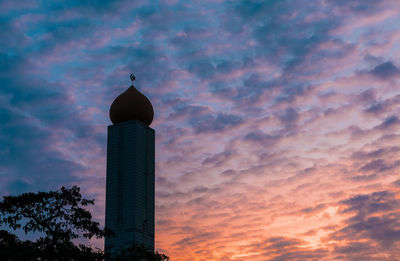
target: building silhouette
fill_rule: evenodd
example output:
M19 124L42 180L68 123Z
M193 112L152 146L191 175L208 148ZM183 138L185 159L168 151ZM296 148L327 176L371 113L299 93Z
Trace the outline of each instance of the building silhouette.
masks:
M149 127L153 119L154 113L152 105L148 99L135 88L133 85L115 99L110 108L110 118L113 124L108 126L107 147L106 200L106 212L105 227L115 232L115 237L105 237L105 253L112 253L133 244L143 245L153 252L154 248L154 238L155 174L155 131Z

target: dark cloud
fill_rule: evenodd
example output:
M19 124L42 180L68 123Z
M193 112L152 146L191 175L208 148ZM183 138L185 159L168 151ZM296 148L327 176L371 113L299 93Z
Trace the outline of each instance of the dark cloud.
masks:
M354 215L345 221L345 227L336 232L332 233L329 237L330 240L346 240L346 245L338 247L336 251L340 253L347 254L351 257L356 254L362 255L364 251L369 253L368 246L375 246L375 253L381 251L388 252L393 251L396 247L397 242L400 242L400 231L398 228L400 224L399 220L400 214L399 212L400 202L394 193L389 191L383 191L355 196L341 202L344 208L341 213L351 213ZM345 260L353 260L352 257Z
M240 68L241 65L242 64L236 61L230 60L223 60L219 62L218 62L216 66L216 69L218 73L220 73L224 74L232 72L235 68L236 69Z
M390 146L392 147L387 147L378 149L371 151L358 151L353 153L351 157L354 159L359 160L373 159L380 158L387 156L393 155L393 153L395 153L400 152L400 147L398 146Z
M375 114L379 114L385 111L385 105L381 103L378 103L374 104L369 107L365 110L368 113Z
M63 133L70 133L70 143L79 139L86 142L90 137L97 138L93 133L93 129L80 115L79 111L76 111L69 96L64 93L63 86L58 86L44 80L30 79L21 76L31 64L27 59L21 56L13 56L2 54L0 64L0 83L1 87L0 92L0 120L1 124L0 135L0 157L2 193L19 193L32 190L56 189L60 186L78 182L77 174L85 170L83 166L67 158L54 144L59 141L56 137L61 137Z
M0 20L0 29L2 33L2 36L0 40L0 47L2 51L6 50L16 52L14 51L19 51L23 48L29 45L31 42L28 36L25 35L17 26L15 22L11 18L7 19L8 18L1 17ZM6 54L1 54L2 57ZM4 57L0 58L0 59L4 59Z
M358 182L370 181L378 179L380 177L376 174L373 174L369 175L361 175L353 176L352 175L351 180Z
M254 252L260 252L261 250L260 257L262 260L275 261L293 260L297 261L306 260L320 260L328 254L328 250L320 249L311 250L303 246L307 243L299 239L284 237L271 237L259 243L252 244L250 246Z
M298 119L299 115L297 111L293 108L286 108L286 110L284 112L277 115L278 118L286 128L291 129L295 127L297 119Z
M357 100L359 100L361 102L369 104L372 102L374 102L376 98L375 90L373 89L368 89L362 92L357 96Z
M0 163L2 170L2 193L18 193L25 192L27 189L36 191L51 188L58 188L59 184L67 184L78 181L75 176L78 172L83 170L83 167L71 161L64 159L63 155L51 148L55 140L51 138L51 132L34 124L35 120L8 109L0 105L0 120L2 123L2 127L0 131Z
M372 102L372 106L371 104L369 104L369 108L368 106L365 111L367 114L371 114L375 116L381 116L386 114L384 113L390 112L395 108L393 107L397 105L400 100L400 95L396 95L396 96L380 101L378 101Z
M377 8L382 4L378 2L373 0L352 0L351 2L344 0L334 0L329 2L332 6L337 7L341 9L343 9L347 11L358 12L362 12L371 13L378 12L381 8Z
M383 80L387 80L399 75L400 75L400 72L398 68L391 62L386 62L381 64L380 64L370 71L371 74Z
M398 117L393 115L394 116L387 117L380 125L376 126L376 128L381 129L387 129L392 127L398 125L399 121Z
M184 248L189 247L196 244L209 241L216 238L220 236L220 233L216 232L204 232L202 233L197 233L196 235L188 237L186 237L176 242L175 245Z
M271 237L261 242L250 245L251 249L255 252L262 250L261 254L265 260L322 260L328 256L335 260L355 261L360 259L365 260L391 260L390 256L395 256L397 245L400 241L400 230L398 229L400 224L400 201L393 192L387 191L381 191L368 194L358 195L344 200L339 203L342 208L341 214L351 214L351 217L345 220L344 226L327 227L322 229L335 230L322 240L330 243L331 248L318 248L310 249L303 246L307 243L299 239L283 237ZM323 209L325 206L321 204L317 207L303 209L301 212L308 214ZM379 256L378 253L387 253L387 256ZM306 234L316 234L313 230Z
M285 86L282 91L280 95L276 97L276 102L280 103L289 104L293 102L297 97L301 97L306 95L313 88L310 86L298 83L294 83L286 80L281 83Z
M384 258L382 259L377 259L377 258L373 256L377 254L377 250L374 245L369 242L349 242L343 246L335 246L334 249L335 256L338 260L353 261L364 260L369 261L386 260L388 260Z
M398 180L394 182L393 181L393 185L397 186L395 187L400 187L400 179Z
M385 163L385 160L381 159L375 159L366 164L359 169L361 171L373 171L382 172L393 168L394 166L389 165Z
M70 1L62 0L63 1L51 2L44 2L40 3L40 7L44 10L49 10L57 14L62 14L67 10L73 10L81 16L87 15L92 19L99 17L105 18L106 17L110 18L116 16L117 12L120 16L124 15L127 10L126 5L130 4L131 8L141 8L147 4L145 1L139 0L134 2L130 2L125 0L116 1L110 0L98 1L94 2L89 0L74 0Z
M329 236L322 240L325 242L336 242L331 244L332 248L318 248L311 250L303 246L304 242L298 239L294 239L282 237L272 237L260 243L252 245L254 251L262 249L265 256L265 260L322 260L322 258L328 256L335 260L355 261L360 259L365 260L391 260L391 256L395 257L397 252L397 245L400 241L400 230L398 229L400 224L400 201L393 192L387 191L382 191L369 194L358 195L339 202L342 207L341 214L351 214L351 217L345 220L344 226L329 227L328 230L334 230ZM302 210L302 212L311 213L324 207L322 203L319 207L311 208ZM382 256L378 253L387 253L387 255Z
M287 2L285 1L270 1L264 2L249 0L246 0L242 1L238 1L236 6L236 10L240 15L244 19L248 20L262 18L263 15L267 12L275 11L279 11L279 13L283 10L279 8L287 8L284 2Z
M317 206L313 207L306 208L301 210L302 213L309 214L315 213L320 211L326 207L326 205L324 204L318 204Z
M209 110L210 109L204 106L192 105L187 105L183 102L180 103L173 106L174 112L169 115L168 118L171 119L175 119L183 117L187 118L190 117L201 117L201 115L206 114Z
M245 78L243 82L243 86L235 88L235 93L231 99L236 103L238 107L252 107L255 102L259 101L263 93L273 89L277 88L278 84L274 80L270 81L266 81L260 74L254 73L250 73L249 77Z
M310 22L304 18L308 12L312 13L316 7L307 1L296 1L296 3L290 3L287 1L269 1L263 2L246 0L235 2L235 9L241 18L243 22L240 26L249 26L252 30L252 37L258 41L260 45L267 47L261 50L260 55L265 55L271 60L282 65L286 70L291 71L303 62L309 53L313 51L318 44L328 39L329 32L341 22L333 17L326 17Z
M246 140L250 141L255 142L263 146L268 146L266 147L272 146L278 142L282 137L279 135L272 135L264 133L260 131L252 131L254 132L250 132L243 138Z
M202 133L222 131L228 128L234 127L242 123L243 121L242 117L232 114L228 114L220 113L215 116L213 115L208 115L198 118L196 118L190 119L190 123L193 127L195 132L198 133Z
M196 74L199 78L204 79L211 78L215 73L215 68L213 64L209 61L205 60L197 60L189 65L188 68L189 71Z
M214 155L210 157L205 158L202 163L202 164L206 164L216 166L221 166L225 163L230 159L231 159L234 154L235 154L234 151L228 150L225 151Z

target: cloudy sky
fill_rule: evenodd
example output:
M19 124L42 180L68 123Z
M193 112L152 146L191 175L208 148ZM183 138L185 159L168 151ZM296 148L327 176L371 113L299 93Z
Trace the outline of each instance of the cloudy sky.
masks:
M156 131L156 247L177 261L257 260L400 260L400 105L400 2L396 0L279 0L125 1L77 1L1 0L0 8L0 191L2 195L79 185L86 197L97 199L94 214L104 225L106 140L109 107L114 98L130 85L129 74L133 72L137 75L136 87L151 100L156 113L152 126Z

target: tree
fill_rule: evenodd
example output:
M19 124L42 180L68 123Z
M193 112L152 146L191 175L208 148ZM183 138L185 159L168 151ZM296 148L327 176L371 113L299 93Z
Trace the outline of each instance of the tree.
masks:
M94 200L89 200L82 198L79 187L75 186L70 189L63 187L58 191L31 193L24 193L18 196L5 196L2 202L0 202L0 225L6 225L14 230L22 228L25 233L32 232L42 232L44 236L40 237L36 242L24 241L20 241L4 231L0 233L2 245L9 244L20 247L23 245L25 249L34 249L33 253L37 253L43 260L102 260L104 255L100 249L93 249L82 244L76 245L72 242L74 239L83 238L89 239L93 237L101 238L112 232L105 229L101 229L98 222L92 221L92 214L84 207L94 204Z
M0 230L0 260L22 260L27 261L39 260L44 261L49 260L54 261L75 260L90 261L104 260L105 256L104 252L100 249L94 249L83 244L74 244L73 240L85 238L90 239L93 237L102 238L106 236L113 236L113 232L107 229L101 229L98 222L92 221L92 215L85 207L90 205L94 205L94 200L90 200L82 198L79 187L75 186L70 189L63 187L58 191L31 193L26 193L16 196L5 196L0 204L0 226L5 225L14 230L21 229L26 233L33 232L41 232L43 236L34 242L28 240L23 242L15 235L5 230ZM168 261L169 257L158 252L154 253L142 246L132 245L132 246L119 252L115 255L106 258L107 260L114 261L133 261L137 260L156 261Z
M0 260L27 260L25 261L35 260L34 257L38 255L32 243L32 242L21 241L14 235L4 230L0 230Z
M168 261L170 260L168 256L162 254L157 251L154 253L150 251L144 246L134 244L128 248L124 249L111 258L107 256L107 258L113 261L127 261L125 260L134 261L144 261L142 260L151 261Z

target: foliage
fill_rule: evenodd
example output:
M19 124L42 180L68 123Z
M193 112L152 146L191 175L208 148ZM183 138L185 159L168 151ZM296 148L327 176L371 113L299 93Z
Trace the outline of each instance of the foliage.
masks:
M42 238L35 242L27 241L21 241L14 235L4 230L0 230L0 260L25 260L23 261L45 260L104 260L104 253L100 250L93 250L92 248L82 245L77 246L72 243L53 245Z
M113 261L123 261L127 260L132 261L140 261L144 260L149 261L170 261L169 257L156 251L155 253L151 252L146 247L134 244L130 247L123 250L117 253L117 255L111 258L107 258L107 260L109 259Z
M0 260L27 260L25 261L35 260L35 258L38 254L33 245L32 242L25 242L21 241L14 235L4 230L0 230Z
M93 237L101 238L111 233L111 232L105 229L101 229L98 222L92 221L92 214L84 207L94 204L94 200L83 199L76 185L70 189L62 187L59 191L42 192L34 193L26 193L16 196L5 196L2 202L0 202L0 224L5 225L15 230L22 228L25 233L32 232L41 232L45 235L35 242L27 241L21 241L13 235L5 231L1 231L0 236L2 250L1 254L8 252L12 255L13 252L17 255L20 251L11 251L12 248L21 249L30 249L29 258L37 256L45 260L102 260L103 256L103 252L99 249L94 250L82 244L76 245L71 241L82 237L89 239Z
M104 252L100 249L94 249L83 244L74 245L73 240L85 238L90 239L93 237L102 238L106 236L113 236L113 232L106 229L101 229L98 222L92 221L92 215L85 207L90 205L94 205L94 200L89 200L82 198L79 187L75 186L70 189L62 187L59 191L42 192L34 193L26 193L16 196L5 196L2 202L0 202L0 225L5 225L14 230L21 229L26 233L35 232L40 232L43 236L34 242L28 240L23 242L15 235L5 230L0 230L0 260L21 260L28 261L39 260L44 261L48 260L55 261L74 260L91 261L104 260L105 256ZM169 261L169 257L163 254L150 252L143 246L132 245L132 246L116 254L111 257L107 257L107 261L133 261L137 260L156 261Z
M22 227L25 232L43 232L51 239L53 243L58 243L78 238L82 233L82 236L89 239L95 236L98 238L105 237L106 231L99 228L99 223L91 220L92 216L90 212L83 207L90 205L94 205L94 200L83 199L79 192L80 190L76 185L70 189L62 187L60 191L56 191L33 193L24 193L18 196L5 196L3 202L0 202L0 214L1 212L0 224L6 224L14 230ZM27 220L25 224L22 223Z

